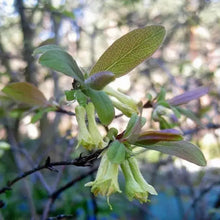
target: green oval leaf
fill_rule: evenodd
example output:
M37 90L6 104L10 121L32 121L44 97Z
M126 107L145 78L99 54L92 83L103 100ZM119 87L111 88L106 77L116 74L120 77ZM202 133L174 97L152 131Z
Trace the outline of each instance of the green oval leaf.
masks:
M193 163L200 166L206 166L206 160L203 154L199 148L191 143L184 141L179 141L167 142L163 141L165 142L159 142L154 145L137 145L148 149L154 150L167 154L171 155L176 156L183 159Z
M31 106L43 106L47 105L47 100L44 95L38 88L31 84L26 82L18 82L16 83L12 83L3 88L3 90L2 90L4 93L15 101L16 101L27 104Z
M113 163L120 164L125 161L126 150L124 144L120 142L117 140L115 140L115 141L111 143L108 149L107 154L108 159Z
M165 28L162 26L158 26L152 25L147 27L134 30L123 36L114 42L104 53L99 59L90 72L90 76L98 72L105 71L109 71L114 73L116 78L124 75L130 71L143 61L151 56L159 47L163 41L165 34Z
M90 97L95 107L97 113L100 120L103 125L109 125L112 121L114 118L115 114L113 105L110 99L106 93L102 91L94 90L90 88L84 91L86 95Z
M83 83L84 79L83 75L75 60L73 59L71 55L64 51L59 49L53 49L46 51L39 59L39 63L54 70L58 71L74 78L81 83Z

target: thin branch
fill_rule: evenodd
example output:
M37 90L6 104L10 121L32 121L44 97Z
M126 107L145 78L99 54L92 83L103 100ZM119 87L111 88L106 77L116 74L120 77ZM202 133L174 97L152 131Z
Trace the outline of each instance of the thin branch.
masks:
M48 169L52 171L59 172L53 167L58 166L66 165L83 166L91 166L96 159L97 159L100 154L105 148L104 149L100 149L89 155L82 157L82 155L81 154L79 158L69 161L51 162L50 163L50 158L48 157L44 165L39 166L35 168L25 172L7 183L7 186L6 186L1 189L0 190L0 194L6 192L4 191L10 190L12 185L24 178L34 173L43 169Z
M54 180L53 188L52 186L53 191L56 189L63 175L64 171L66 167L67 166L62 166L59 173L58 174L55 181ZM64 160L66 161L68 158L72 150L72 148L70 145L65 152L64 155ZM53 192L48 193L50 194Z
M183 131L184 136L185 135L189 135L194 134L200 131L200 130L207 129L216 129L220 128L220 124L209 123L203 127L196 127L196 128Z
M115 115L115 119L118 118L122 117L124 114L120 113L122 114Z
M70 111L68 111L64 109L63 109L60 107L58 107L55 111L59 113L61 113L66 114L71 116L75 116L75 113Z
M7 125L9 124L5 125L8 133L8 138L9 142L13 147L18 148L17 143L18 138L19 140L19 136L17 132L18 132L17 128L19 127L19 119L17 119L14 125L14 130L10 129L12 128ZM24 188L26 192L27 198L28 203L29 205L31 216L34 220L36 217L36 209L34 203L33 196L32 198L30 187L26 179L24 181ZM12 154L15 162L17 166L19 172L23 171L22 170L22 161L20 155L15 153L15 151L12 151ZM5 186L2 190L3 192L9 189L10 187L8 184L6 188ZM0 191L1 193L1 189Z
M52 201L53 200L49 199L46 204L43 212L43 216L45 216L44 218L48 217L51 207L52 203ZM57 189L56 188L63 174L64 168L65 170L66 166L62 166L61 171L57 176L55 182L53 186L53 191ZM72 149L69 146L65 153L64 158L66 161L68 157L68 156L70 153Z
M32 159L28 153L22 146L18 147L19 146L12 147L11 145L11 150L16 151L17 151L22 154L23 154L25 158L26 158L28 162L31 166L33 169L34 167L34 163ZM47 183L42 175L42 174L37 172L36 175L40 181L41 183L47 191L49 193L51 193L51 190Z

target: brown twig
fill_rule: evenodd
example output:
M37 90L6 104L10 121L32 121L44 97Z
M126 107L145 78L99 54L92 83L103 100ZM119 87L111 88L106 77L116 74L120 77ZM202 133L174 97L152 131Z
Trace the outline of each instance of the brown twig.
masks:
M209 123L207 124L203 127L196 127L196 128L183 131L184 136L185 135L189 135L194 134L200 131L200 130L207 129L216 129L220 128L220 124Z
M60 108L62 107L57 107L56 111L55 109L56 112L66 114L71 116L75 116L75 113L70 111L68 111L64 109Z
M7 186L4 187L0 189L0 194L6 192L4 191L10 190L12 185L24 178L34 173L43 169L48 169L52 171L59 172L53 167L58 166L66 165L83 166L91 166L96 159L97 159L100 154L105 148L104 149L98 150L93 153L89 155L85 156L80 155L80 157L76 159L69 161L52 162L50 161L50 157L48 157L44 165L42 165L30 170L23 173L7 183Z

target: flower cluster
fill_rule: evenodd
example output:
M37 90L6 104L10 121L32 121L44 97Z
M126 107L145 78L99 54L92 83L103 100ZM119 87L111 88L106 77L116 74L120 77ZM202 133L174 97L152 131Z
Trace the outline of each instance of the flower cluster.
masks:
M80 145L90 151L98 149L102 149L101 160L95 180L84 185L90 187L95 196L99 195L106 196L109 206L111 207L109 200L110 195L122 192L119 186L118 179L119 171L122 171L125 181L125 193L130 201L136 199L143 203L148 201L149 194L153 195L157 195L157 193L153 186L147 183L141 173L136 159L133 150L135 146L148 147L158 143L164 142L166 143L170 142L181 141L183 138L180 132L174 129L166 129L159 131L147 131L142 129L147 120L141 116L138 116L139 103L119 91L115 91L109 87L105 87L103 90L111 97L114 106L122 111L124 115L128 115L130 119L124 131L119 135L116 128L110 128L105 137L102 137L97 126L95 107L92 100L76 107L75 111L79 129L78 138L78 146ZM164 115L166 109L163 107L158 105L153 113L152 117ZM162 152L161 148L153 147Z
M119 168L120 166L125 178L125 192L129 200L137 199L142 203L148 201L148 194L157 195L157 193L153 186L149 185L145 180L142 175L138 166L137 161L133 156L127 159L121 164L113 163L109 160L106 152L104 152L99 167L96 178L93 182L86 183L85 186L92 186L91 190L96 196L99 194L103 196L107 196L109 202L109 196L114 193L122 193L119 187L118 178Z
M117 135L116 129L111 128L104 139L99 132L95 116L95 108L92 102L90 102L84 106L80 105L76 107L75 111L79 129L78 138L78 146L80 145L90 151L96 149L103 149L102 156L95 181L89 182L84 186L90 186L92 192L95 196L99 195L106 196L111 209L111 206L109 200L110 195L121 192L118 181L118 176L120 169L125 177L125 193L129 200L137 199L142 203L148 201L148 194L157 195L154 187L148 184L143 177L139 169L137 161L133 155L131 145L128 140L133 135L134 137L134 129L140 121L136 112L138 111L138 104L131 98L117 91L115 91L109 87L104 88L107 94L117 99L117 106L123 106L123 108L119 107L123 113L132 115L132 118L126 130L122 136ZM108 146L107 150L102 148ZM127 109L125 113L123 109Z

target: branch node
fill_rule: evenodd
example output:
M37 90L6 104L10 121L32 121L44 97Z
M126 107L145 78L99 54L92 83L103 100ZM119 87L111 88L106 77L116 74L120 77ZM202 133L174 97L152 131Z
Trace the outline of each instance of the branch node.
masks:
M50 160L51 162L49 155L46 160L45 165L46 167L50 166Z
M51 165L51 160L49 156L48 156L45 163L45 167L51 171L59 173L57 172L60 172Z

